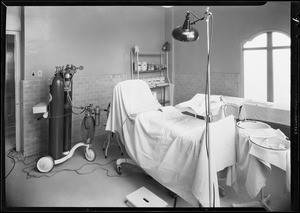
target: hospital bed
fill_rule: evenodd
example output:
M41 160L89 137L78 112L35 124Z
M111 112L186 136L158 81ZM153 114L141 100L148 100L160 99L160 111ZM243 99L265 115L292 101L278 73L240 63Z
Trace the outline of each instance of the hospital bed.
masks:
M211 106L212 120L219 120L229 115L233 115L237 122L237 132L238 136L237 147L238 170L242 173L240 182L245 181L245 186L248 193L253 200L260 193L260 200L251 202L239 204L233 203L233 207L257 207L261 206L270 212L270 208L267 203L270 198L270 194L264 195L264 189L266 182L272 171L271 166L275 166L285 171L286 177L284 188L285 193L290 191L290 157L289 140L286 135L289 135L290 113L288 107L276 103L270 102L255 101L250 99L236 97L216 95L211 95ZM175 107L182 111L183 113L204 119L205 115L204 102L205 98L205 94L198 93L190 100L175 105Z
M130 158L130 159L117 159L117 168L120 168L120 163L128 162L137 165L153 178L165 187L185 200L193 206L201 206L205 207L209 206L209 190L208 167L208 159L212 162L213 174L211 178L214 187L214 207L220 206L217 172L222 170L226 170L226 184L233 187L236 183L236 153L235 146L236 132L234 117L230 116L226 117L215 122L210 123L210 143L212 147L212 154L208 157L207 146L205 139L205 121L194 117L185 115L177 108L170 106L164 107L154 98L148 85L143 80L126 80L117 84L114 89L112 98L111 107L106 126L106 130L117 134Z

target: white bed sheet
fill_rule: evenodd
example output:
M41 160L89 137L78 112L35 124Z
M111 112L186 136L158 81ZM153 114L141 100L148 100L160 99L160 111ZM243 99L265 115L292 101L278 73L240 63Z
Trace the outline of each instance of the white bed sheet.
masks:
M203 94L197 93L194 97L187 101L178 104L174 106L179 109L182 112L188 112L192 114L199 115L204 117L206 116L205 105L205 94ZM222 96L218 95L211 95L210 98L210 108L212 116L212 121L216 121L224 117L225 117L224 112L225 101L224 103L222 100Z
M226 103L225 106L225 108L226 116L230 115L234 115L235 119L239 119L240 115L240 112L242 108L243 104L247 103L251 101L251 99L242 98L238 97L228 96L222 96L222 100Z
M233 115L235 119L238 119L242 105L250 101L250 99L229 96L217 95L211 95L210 100L211 104L210 105L212 117L212 121L216 121L221 119L230 115ZM179 109L183 112L188 112L195 115L199 115L205 117L205 94L197 93L194 97L187 101L178 104L174 106Z
M288 106L285 106L281 105L271 102L261 102L249 101L251 102L244 103L241 110L240 115L240 120L248 119L252 119L257 120L269 122L290 126L290 110Z
M208 161L204 135L205 125L205 121L189 116L184 115L177 109L173 107L163 107L154 99L148 86L139 80L128 80L117 85L114 90L113 99L106 127L108 131L118 132L128 154L138 165L157 181L181 197L194 206L198 206L199 203L204 206L209 206L208 169ZM221 143L214 143L212 156L219 156L211 159L213 167L213 175L212 180L214 184L215 202L216 207L220 206L220 200L218 190L217 172L227 167L234 168L236 163L235 134L230 127L235 128L235 124L232 116L222 120L223 135L220 132L220 126L216 122L211 124L211 141L218 141ZM230 169L230 185L236 181L236 175L234 169ZM139 87L138 93L143 94L138 97L134 95L137 91L136 87Z

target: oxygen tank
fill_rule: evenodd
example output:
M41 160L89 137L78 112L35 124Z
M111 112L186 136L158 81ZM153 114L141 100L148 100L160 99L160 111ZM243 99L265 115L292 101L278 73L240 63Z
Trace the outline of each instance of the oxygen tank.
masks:
M72 101L72 81L71 76L65 76L64 95L64 115L65 113L64 120L64 126L65 130L64 131L64 135L63 152L67 152L70 151L71 147L71 142L72 124L72 107L69 101L68 100L68 94L69 96L69 97Z
M63 79L59 73L56 73L54 77L50 86L50 92L51 100L49 104L49 152L50 156L52 156L54 160L58 159L62 157L63 146L64 120L64 83Z

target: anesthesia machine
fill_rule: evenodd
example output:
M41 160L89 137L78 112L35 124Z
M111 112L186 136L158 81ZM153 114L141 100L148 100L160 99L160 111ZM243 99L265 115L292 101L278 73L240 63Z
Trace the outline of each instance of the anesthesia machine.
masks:
M83 66L76 67L68 64L66 66L56 67L55 74L51 80L51 83L49 87L49 102L47 106L47 110L42 117L49 119L49 140L48 147L49 155L40 158L37 162L37 169L41 172L47 172L51 171L54 165L62 163L72 157L76 149L83 146L85 147L85 158L89 161L94 161L96 157L96 153L91 147L95 131L95 126L98 126L100 122L100 106L93 108L93 104L77 107L72 104L72 87L73 83L72 79L77 70L83 70ZM81 137L82 141L71 147L72 113L78 115L85 113L84 117L81 124ZM81 112L76 112L77 108Z

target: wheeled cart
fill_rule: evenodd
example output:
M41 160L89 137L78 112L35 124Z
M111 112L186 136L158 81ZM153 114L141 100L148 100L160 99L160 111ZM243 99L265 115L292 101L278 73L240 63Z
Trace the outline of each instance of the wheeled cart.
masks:
M42 118L49 118L49 141L48 146L49 152L47 156L42 157L38 160L36 165L38 170L45 173L51 171L55 164L56 165L62 163L72 157L76 149L80 147L85 147L85 158L89 161L94 161L96 157L96 152L91 148L96 126L98 126L100 122L100 110L99 105L92 109L92 105L77 107L72 104L72 78L77 69L82 70L83 66L77 67L68 64L66 67L56 67L56 71L49 88L49 103L38 104L33 109L33 113L44 113ZM86 112L81 125L81 135L82 141L78 143L71 148L71 137L72 113L79 115ZM75 109L79 109L82 111L78 113Z
M56 165L62 163L72 157L76 149L80 147L85 146L86 147L85 154L85 158L89 161L94 161L96 157L96 154L94 150L92 149L90 144L86 144L82 142L78 143L70 150L70 151L67 155L62 158L55 160L50 156L51 155L40 158L37 162L37 169L41 172L46 173L52 170L55 164Z

